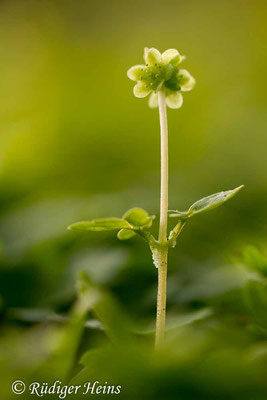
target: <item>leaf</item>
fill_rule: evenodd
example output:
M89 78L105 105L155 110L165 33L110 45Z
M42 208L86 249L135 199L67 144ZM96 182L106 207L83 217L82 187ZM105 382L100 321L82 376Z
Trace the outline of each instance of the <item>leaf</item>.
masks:
M93 313L102 324L106 333L112 342L121 344L124 341L130 339L132 328L132 322L116 300L109 292L100 288L93 283L85 272L82 272L79 277L78 284L80 296L84 296L90 301L91 309Z
M51 322L55 323L60 324L66 323L70 321L70 317L68 315L57 313L52 310L48 309L28 308L12 308L8 310L8 318L12 320L25 322L30 323L46 323ZM94 319L89 319L85 321L84 327L91 329L99 329L99 330L103 329L102 325L98 320Z
M118 239L123 240L127 240L131 238L137 234L132 230L126 229L121 229L118 233L117 235Z
M179 235L185 224L185 223L181 218L176 225L171 231L169 235L168 242L170 246L174 248L176 245L176 240Z
M197 214L211 210L221 205L230 199L238 193L243 187L242 185L232 190L224 191L216 193L201 199L196 202L189 208L187 212L173 211L170 212L169 216L175 218L186 219L191 217Z
M186 220L188 217L188 211L169 210L168 213L169 217L174 218L179 218L181 220Z
M40 352L45 352L46 356L44 361L37 372L38 380L42 377L57 376L62 381L67 379L73 367L81 341L84 330L87 317L88 311L93 309L101 300L101 293L96 288L83 283L80 278L78 282L78 297L73 305L66 323L61 326L56 325L47 331L45 348Z
M217 193L214 194L199 200L195 203L189 208L188 212L190 216L194 214L195 214L210 210L217 207L221 205L227 201L234 196L242 189L243 185L239 187L232 190L224 191Z
M106 231L127 228L131 229L132 227L127 220L118 218L102 218L100 219L96 219L89 221L84 221L78 222L73 224L68 227L69 230L93 231Z
M243 260L248 267L252 270L255 271L261 275L265 277L267 277L267 255L262 252L259 251L256 247L250 246L245 249L244 254Z
M123 218L131 224L137 227L144 227L149 228L152 224L153 218L154 220L155 216L149 216L149 214L144 209L136 207L137 208L132 208L127 211L123 216Z

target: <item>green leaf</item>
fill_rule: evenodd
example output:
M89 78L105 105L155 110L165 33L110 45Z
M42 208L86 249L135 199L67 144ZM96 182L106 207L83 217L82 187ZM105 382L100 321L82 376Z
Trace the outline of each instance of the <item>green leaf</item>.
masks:
M174 218L179 218L181 220L186 220L188 217L188 211L169 210L168 213L169 217Z
M248 246L245 250L243 260L246 265L252 270L255 271L261 275L265 277L267 277L267 254L264 253L258 250L256 247L252 246Z
M241 186L236 188L232 190L224 191L217 193L201 199L195 203L189 208L188 212L190 216L199 213L207 211L217 207L221 205L230 199L238 193L243 187L243 185Z
M78 222L73 224L68 227L69 230L93 231L106 231L127 228L131 229L132 227L128 221L124 219L116 218L103 218L99 219L95 219L90 221L84 221Z
M238 193L243 187L242 185L232 190L224 191L216 193L201 199L196 202L189 208L187 212L173 211L170 212L169 216L175 218L186 219L191 217L197 214L211 210L221 205L230 199Z
M113 297L109 292L100 288L93 283L85 272L80 274L78 283L79 287L80 296L82 295L87 301L91 301L90 305L93 313L102 324L107 334L112 342L120 344L124 341L129 339L131 335L131 322L128 317L121 308L119 303Z
M131 238L137 234L132 230L126 229L121 229L118 233L117 235L118 239L123 240L127 240Z
M79 282L82 279L79 279L78 284L79 288L78 297L73 306L70 313L70 317L64 325L60 326L56 325L46 332L45 342L39 338L40 342L44 344L44 348L39 348L45 355L45 360L38 368L38 376L58 376L60 380L64 381L69 377L75 361L78 348L80 347L88 311L93 309L101 300L101 293L94 288Z
M153 218L154 220L155 216L149 216L149 214L144 209L135 207L137 208L135 208L129 209L122 217L132 225L136 227L144 227L149 228L152 224Z
M169 235L168 242L170 246L174 248L176 245L176 240L179 235L185 224L185 220L184 222L181 218L176 225L171 231Z

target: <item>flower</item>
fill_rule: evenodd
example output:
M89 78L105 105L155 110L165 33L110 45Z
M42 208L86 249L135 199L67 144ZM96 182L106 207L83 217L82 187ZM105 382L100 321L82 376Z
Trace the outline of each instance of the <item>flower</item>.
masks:
M187 70L178 68L185 57L179 54L179 52L175 49L168 49L162 55L156 48L145 48L144 55L145 65L136 65L130 68L127 72L127 76L133 81L137 82L133 90L135 96L141 98L148 96L150 93L149 105L152 109L158 107L158 93L160 90L164 91L166 98L166 104L171 108L176 109L182 107L183 100L182 91L188 91L192 90L195 84L195 80Z

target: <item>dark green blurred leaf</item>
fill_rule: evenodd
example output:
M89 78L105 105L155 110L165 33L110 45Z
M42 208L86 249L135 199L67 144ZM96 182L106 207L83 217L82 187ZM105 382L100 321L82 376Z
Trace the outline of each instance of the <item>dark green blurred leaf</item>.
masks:
M250 246L245 249L244 254L244 260L245 264L253 270L259 273L264 276L267 276L267 255L262 252L259 251L256 247Z
M53 370L54 375L60 376L58 378L66 379L72 367L81 338L86 322L87 313L99 300L99 293L89 288L83 288L83 290L79 290L78 300L73 305L68 323L62 328L56 328L51 334L49 346L51 346L50 354L47 361L43 364L42 368L39 372L41 377L42 376L50 375Z
M129 318L124 312L114 297L108 292L95 286L91 281L87 274L83 272L80 275L78 283L79 283L79 290L81 294L85 293L90 294L93 300L92 305L92 309L94 313L103 325L105 331L110 340L114 343L120 343L126 342L130 340L132 336L130 332L133 331Z
M31 323L42 323L46 322L46 323L50 322L65 323L70 321L70 316L64 314L60 314L48 309L36 309L12 308L7 311L7 315L9 319L13 320L26 322ZM91 320L86 320L85 325L86 328L97 329L102 329L102 325L98 320L94 319L89 319Z
M243 290L243 299L247 309L250 320L254 321L258 325L265 329L265 335L267 339L267 287L265 282L253 281L249 281Z

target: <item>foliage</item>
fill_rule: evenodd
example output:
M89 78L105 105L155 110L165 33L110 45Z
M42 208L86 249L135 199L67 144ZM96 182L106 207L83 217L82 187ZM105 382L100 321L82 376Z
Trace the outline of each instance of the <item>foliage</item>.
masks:
M267 38L267 3L259 0L253 2L225 1L147 1L132 5L121 0L97 3L87 0L44 2L9 0L0 4L1 99L0 104L1 136L0 223L1 399L14 400L9 384L16 379L35 380L40 376L35 372L45 363L68 324L77 296L76 282L80 271L87 272L98 291L113 299L122 324L128 326L125 314L131 319L135 328L131 345L113 347L97 317L89 311L82 334L73 335L70 328L67 334L74 357L65 349L69 362L61 373L71 380L87 365L86 378L97 378L103 382L113 376L125 388L125 397L131 398L266 400L266 364L265 281L266 249L267 187L266 182L266 85L263 79L267 57L265 46ZM184 67L200 78L192 96L183 93L186 100L179 113L170 112L169 126L173 133L170 142L170 209L183 210L202 195L244 183L247 189L232 202L214 212L189 219L182 232L178 250L171 252L168 286L168 346L160 361L152 351L157 271L151 267L150 252L137 237L120 242L109 232L66 232L65 227L75 221L121 215L135 203L156 214L158 210L158 139L156 114L131 96L132 89L125 72L135 59L137 63L144 38L149 46L154 42L158 48L181 46L182 53L191 54ZM41 378L51 382L59 377L48 368ZM154 221L150 233L156 234Z
M88 231L100 231L119 230L117 237L121 240L128 240L138 234L147 241L151 250L155 266L158 267L158 253L159 243L148 230L152 225L155 216L150 216L146 210L137 207L129 210L124 214L122 218L104 218L87 221L83 221L72 224L68 228L69 230ZM169 213L169 217L178 219L178 222L171 231L166 244L171 247L175 247L177 238L188 219L195 215L212 209L218 207L233 197L242 189L243 185L235 189L217 193L201 199L196 202L185 212L170 210Z
M243 399L264 399L267 393L266 378L266 357L267 321L266 317L267 295L266 278L259 267L257 275L249 271L254 261L255 271L259 262L251 256L249 266L237 264L230 267L239 269L239 279L234 288L208 296L199 295L197 308L190 302L184 303L180 310L176 311L167 330L167 340L163 350L155 353L153 346L153 332L143 328L136 330L136 324L129 318L110 292L97 286L83 273L78 279L78 298L67 320L50 321L49 325L32 323L30 329L21 329L20 335L13 334L2 334L1 340L5 350L1 357L1 364L9 362L11 368L3 370L5 377L5 383L2 389L6 399L10 398L9 385L18 376L28 382L39 379L52 384L58 378L64 383L76 385L89 381L98 381L102 384L118 385L122 387L120 398L129 400L142 397L148 399L164 397L168 399L180 398L185 399L214 399L214 392L219 399L234 399L237 395ZM27 363L26 350L30 344L32 354L31 363ZM101 324L99 326L90 324L93 314ZM85 316L90 309L92 314L85 324ZM12 363L16 363L16 369L12 368ZM67 394L66 399L73 397ZM76 398L83 398L81 394ZM52 398L48 395L43 398Z

